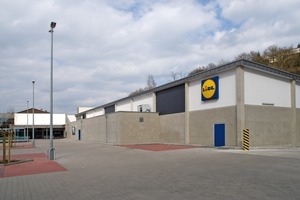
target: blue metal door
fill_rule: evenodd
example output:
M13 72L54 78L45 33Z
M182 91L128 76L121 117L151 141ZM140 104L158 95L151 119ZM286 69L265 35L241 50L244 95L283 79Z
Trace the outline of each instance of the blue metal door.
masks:
M81 140L81 130L79 128L78 133L78 140Z
M221 146L225 146L225 124L214 124L214 146L219 147Z

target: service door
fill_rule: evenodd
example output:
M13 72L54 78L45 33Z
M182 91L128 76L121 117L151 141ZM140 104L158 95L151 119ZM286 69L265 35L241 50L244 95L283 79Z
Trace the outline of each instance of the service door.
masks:
M214 146L216 147L225 146L225 124L214 124Z

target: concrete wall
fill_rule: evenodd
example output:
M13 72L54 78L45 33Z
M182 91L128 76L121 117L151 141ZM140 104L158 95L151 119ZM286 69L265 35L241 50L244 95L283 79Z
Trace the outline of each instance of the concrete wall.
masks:
M190 132L190 144L198 144L206 146L214 146L214 124L225 123L225 146L236 146L236 106L231 106L229 107L203 110L201 111L196 111L190 112L189 121L190 119L190 124L189 128Z
M184 144L185 140L185 113L176 113L178 114L163 115L159 116L159 139L161 142L170 143L180 143Z
M299 146L300 146L300 109L296 109L296 145Z
M261 106L245 105L245 128L248 128L250 132L250 146L257 146L280 145L291 145L292 143L292 117L292 109L288 108L281 107L267 106Z
M65 128L66 138L72 141L74 141L78 140L77 126L78 128L79 126L78 124L80 123L77 121L74 122L67 122L65 126ZM75 135L72 135L72 127L75 127Z
M133 144L152 143L159 142L158 138L159 134L158 123L159 125L159 117L158 113L146 113L136 112L134 113L120 112L118 116L119 116L119 126L120 124L118 143L121 144Z
M158 113L122 112L118 112L92 118L80 120L75 122L70 122L66 124L67 138L74 141L78 140L78 130L81 129L81 141L94 142L117 144L161 143L175 143L184 144L185 140L185 113L158 116ZM250 147L259 146L292 145L292 140L297 140L295 144L300 146L300 109L296 109L296 135L293 139L292 135L293 129L291 118L293 114L292 109L283 107L245 105L245 128L250 130ZM189 113L189 138L190 144L196 144L206 146L214 146L214 124L225 123L225 146L236 146L237 142L236 123L236 106L232 106L222 108L210 109L199 111L193 111ZM72 127L75 126L75 135L72 135Z
M104 116L100 116L105 119L105 124L104 122L102 129L103 127L104 132L102 133L105 135L106 141L103 141L103 142L115 144L119 144L118 140L119 134L119 127L120 129L119 120L119 113L111 113Z
M158 113L151 113L129 112L117 112L109 114L86 119L79 120L75 122L69 122L66 126L67 138L73 141L78 141L78 130L82 131L81 132L81 140L88 142L95 142L116 144L141 143L149 143L158 142L159 135L158 124L159 118ZM72 127L75 127L75 135L72 135ZM140 122L141 118L143 120Z
M83 120L83 121L81 129L81 140L89 142L96 142L100 141L100 125L99 120L100 122L100 117L92 117L94 118L90 118Z

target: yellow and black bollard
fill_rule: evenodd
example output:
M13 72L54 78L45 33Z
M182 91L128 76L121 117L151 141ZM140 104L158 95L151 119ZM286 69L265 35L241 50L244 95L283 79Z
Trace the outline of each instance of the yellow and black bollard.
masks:
M250 140L249 135L249 129L243 129L243 150L249 150L250 145L250 141L248 140Z

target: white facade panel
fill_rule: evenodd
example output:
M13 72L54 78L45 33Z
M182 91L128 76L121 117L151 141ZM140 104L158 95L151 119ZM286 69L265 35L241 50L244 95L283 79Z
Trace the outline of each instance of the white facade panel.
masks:
M275 77L272 77L265 74L259 73L261 72L245 70L244 78L245 86L244 90L245 94L245 104L252 105L272 105L280 107L291 107L291 85L289 81Z
M68 115L66 116L67 122L75 122L76 120L76 116L74 115Z
M77 113L79 113L84 112L88 110L93 109L93 107L78 107L77 109Z
M231 106L236 105L236 79L235 70L231 70L215 76L219 76L219 99L214 100L202 101L201 98L201 80L194 81L189 83L189 111L203 110L206 109L222 107ZM209 78L215 77L213 76L211 77L206 77Z
M86 113L86 118L90 118L102 115L104 115L104 108L97 108L99 109L92 110Z
M118 102L116 105L115 111L117 112L118 111L131 111L131 100L125 100L127 101Z
M34 114L34 124L37 125L50 125L50 114L42 114L36 113L38 114ZM16 113L14 117L14 123L16 126L23 125L27 125L27 113ZM53 114L53 125L65 125L66 121L66 115L64 114ZM29 114L28 115L28 125L32 125L33 123L33 114L31 113Z
M153 94L151 93L149 94L148 94L134 98L133 101L133 108L132 108L133 110L131 111L138 111L138 106L143 105L149 105L151 109L150 109L152 113L153 109Z
M300 108L300 83L297 83L296 86L296 108Z

